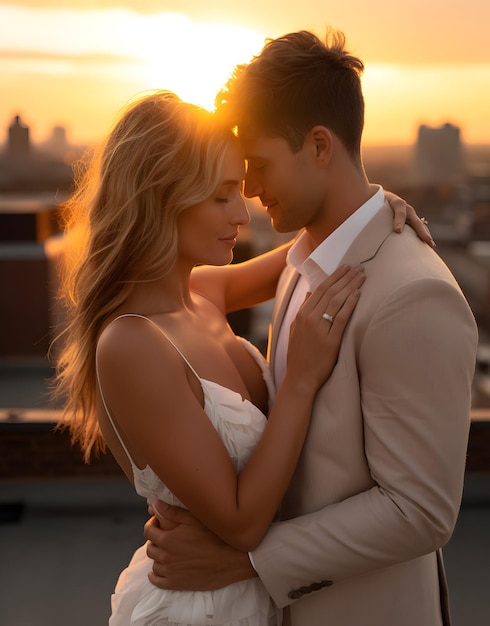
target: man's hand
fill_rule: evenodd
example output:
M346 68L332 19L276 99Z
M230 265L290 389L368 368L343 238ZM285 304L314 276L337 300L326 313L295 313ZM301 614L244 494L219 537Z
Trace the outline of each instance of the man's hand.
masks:
M175 507L168 506L158 500L154 508L156 515L145 524L144 536L148 540L147 555L154 561L153 570L148 576L151 583L162 589L200 591L217 589L241 580L253 577L257 575L251 564L247 553L236 550L225 543L205 527L188 511Z

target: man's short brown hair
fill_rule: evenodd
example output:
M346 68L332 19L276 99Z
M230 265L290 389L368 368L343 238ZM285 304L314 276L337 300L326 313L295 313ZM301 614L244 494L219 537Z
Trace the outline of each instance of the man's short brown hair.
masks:
M288 34L267 42L261 53L248 64L237 66L231 78L216 98L217 113L224 116L229 123L238 128L238 132L259 132L286 139L294 153L300 149L309 130L316 125L322 125L330 129L342 142L352 156L359 155L364 119L364 105L360 77L364 68L362 61L345 50L345 36L340 31L328 30L324 43L312 32L302 31Z

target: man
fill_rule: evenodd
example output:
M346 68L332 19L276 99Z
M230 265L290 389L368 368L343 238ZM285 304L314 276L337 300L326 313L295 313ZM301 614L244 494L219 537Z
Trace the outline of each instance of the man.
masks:
M156 560L151 580L161 587L194 589L218 587L252 575L259 575L274 600L284 610L284 623L301 626L433 626L450 623L440 548L450 539L457 518L462 492L477 335L474 318L455 280L437 255L408 228L400 235L392 235L392 213L380 188L373 190L362 167L361 148L364 108L360 79L363 63L345 51L343 34L330 32L326 45L310 33L303 31L272 40L250 64L239 68L221 98L219 112L237 126L248 162L244 194L259 197L278 232L305 230L289 253L289 262L277 290L269 352L271 365L277 384L284 373L290 323L305 295L341 263L364 266L366 278L359 304L345 333L336 369L317 395L306 444L277 521L250 558L234 551L209 534L186 512L170 508L163 516L181 525L167 533L147 523L148 555ZM332 323L331 312L325 311L325 325Z

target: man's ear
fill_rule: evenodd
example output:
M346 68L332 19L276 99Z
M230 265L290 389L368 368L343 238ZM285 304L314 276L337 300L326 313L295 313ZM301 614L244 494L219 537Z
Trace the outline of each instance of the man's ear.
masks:
M332 133L326 126L318 125L312 128L309 134L311 141L315 151L316 158L321 165L328 165L332 155L334 143Z

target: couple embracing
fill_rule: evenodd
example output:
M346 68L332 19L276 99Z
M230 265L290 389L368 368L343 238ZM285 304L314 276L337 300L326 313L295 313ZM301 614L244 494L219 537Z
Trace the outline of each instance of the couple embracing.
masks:
M105 441L138 491L147 498L157 514L145 526L147 545L139 549L119 579L110 625L205 624L323 626L447 626L450 621L441 548L451 537L461 502L477 339L475 320L458 285L434 250L426 227L403 202L368 182L360 159L364 109L360 79L363 63L346 51L342 33L330 33L325 42L303 30L271 41L249 65L239 67L218 99L215 115L200 111L167 92L148 97L132 106L114 129L71 205L91 207L85 247L71 271L72 310L59 371L61 391L68 393L71 430L87 452ZM229 265L238 229L249 220L240 193L243 178L245 196L260 198L277 232L299 232L294 242L243 264ZM268 365L251 345L233 335L224 314L269 299L275 295Z

